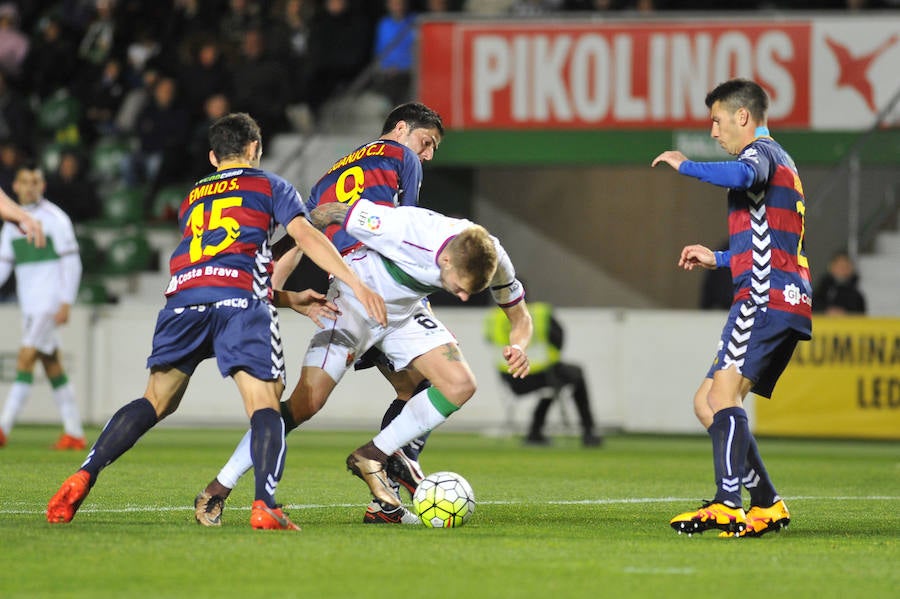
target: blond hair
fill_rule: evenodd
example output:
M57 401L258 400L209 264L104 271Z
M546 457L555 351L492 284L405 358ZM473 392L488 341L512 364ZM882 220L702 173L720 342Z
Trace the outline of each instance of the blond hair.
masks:
M497 267L499 258L494 242L489 233L485 228L479 225L472 225L453 238L447 247L451 254L451 264L467 282L471 293L477 293L485 289L493 277Z

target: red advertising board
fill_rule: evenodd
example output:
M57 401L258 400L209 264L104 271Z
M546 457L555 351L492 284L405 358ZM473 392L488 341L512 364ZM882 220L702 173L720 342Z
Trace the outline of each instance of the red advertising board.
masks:
M802 128L810 127L810 23L802 21L768 22L575 23L470 22L425 21L421 28L419 71L419 98L440 112L451 129L553 129L620 128L660 129L708 127L709 121L704 101L706 93L719 82L737 76L755 79L771 94L770 122L781 127Z

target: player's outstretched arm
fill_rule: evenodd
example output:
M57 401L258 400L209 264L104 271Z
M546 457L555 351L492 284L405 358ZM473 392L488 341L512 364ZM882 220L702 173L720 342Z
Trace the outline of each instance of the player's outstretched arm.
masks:
M286 227L288 232L297 242L300 249L312 259L314 263L324 270L330 273L348 285L365 308L368 315L383 326L387 325L387 318L386 309L383 298L363 283L344 261L333 244L322 232L318 230L305 218L297 216Z
M509 374L516 378L523 378L528 375L530 368L528 357L525 351L530 343L533 333L533 322L525 301L521 301L513 306L502 308L510 322L510 329L509 344L504 347L502 351L503 356L506 361Z
M698 244L684 246L679 258L678 266L686 270L692 270L698 266L703 268L712 270L717 268L715 255L713 251L706 247Z
M46 243L43 229L41 223L22 208L4 192L0 189L0 215L3 219L17 224L18 227L26 237L27 241L38 247L44 247Z

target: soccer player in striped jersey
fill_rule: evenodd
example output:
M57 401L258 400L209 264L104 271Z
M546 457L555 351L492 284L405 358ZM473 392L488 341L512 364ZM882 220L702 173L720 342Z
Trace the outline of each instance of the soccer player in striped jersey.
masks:
M743 398L750 392L769 399L799 340L810 340L812 297L808 260L805 251L805 200L797 169L788 153L772 138L767 127L768 95L758 83L743 79L732 79L717 86L705 97L711 120L711 135L729 154L737 156L736 161L699 163L689 160L679 151L665 151L653 160L651 166L664 162L681 173L728 189L729 250L715 252L702 245L687 245L681 252L678 265L686 270L730 268L734 285L734 301L721 336L718 353L694 398L695 414L711 436L716 485L716 496L699 509L674 516L670 523L677 532L691 534L719 528L721 536L756 536L784 528L790 521L789 513L766 470L743 407ZM750 493L750 508L745 514L741 496L742 484Z
M221 375L233 377L243 398L252 430L251 452L256 478L256 494L249 519L253 529L299 530L275 503L275 490L281 478L285 459L284 426L278 407L286 376L276 306L289 307L306 315L316 306L319 317L335 318L337 307L315 292L273 292L270 280L272 269L271 237L279 222L313 260L357 293L364 311L374 322L387 324L385 302L351 271L329 240L309 223L299 194L285 179L259 169L263 141L257 123L244 112L221 117L210 128L210 161L217 170L194 185L181 205L178 221L184 236L170 258L171 280L165 292L167 302L159 314L147 365L151 372L144 396L124 406L109 420L79 470L67 479L48 504L47 518L50 523L70 522L102 470L134 445L142 435L179 406L195 368L206 358L216 357Z
M4 446L16 419L31 393L35 366L39 359L52 388L52 395L60 411L64 432L53 447L62 450L83 450L86 445L82 424L74 393L61 360L59 327L68 322L71 307L77 296L82 270L79 249L71 220L62 209L43 197L46 185L42 170L34 164L26 164L18 168L12 184L24 212L41 224L47 241L41 248L29 242L27 234L11 222L5 223L0 234L0 286L4 283L15 269L18 302L22 313L22 338L16 362L16 379L10 389L0 417L0 447Z
M306 203L309 212L321 204L336 203L351 205L362 197L377 204L387 206L417 206L423 175L422 162L432 160L445 132L440 115L425 105L417 102L411 102L395 107L386 118L379 138L362 145L335 162L313 187ZM381 427L387 426L400 412L412 396L430 386L430 382L414 370L397 369L374 347L354 365L357 370L375 366L393 386L396 396L383 415ZM295 247L286 251L276 264L273 280L274 287L297 290L311 288L324 293L328 286L328 275L302 257ZM195 499L195 517L199 523L209 526L219 525L223 504L242 473L227 464ZM389 470L397 483L412 493L424 476L417 460L427 440L427 433L391 455ZM381 505L377 499L372 499L364 515L363 523L401 523L403 511ZM324 231L344 256L360 246L360 242L334 223ZM295 398L299 396L299 389L295 389L290 398L282 403L282 412L288 432L297 426L294 414L299 414L301 407Z

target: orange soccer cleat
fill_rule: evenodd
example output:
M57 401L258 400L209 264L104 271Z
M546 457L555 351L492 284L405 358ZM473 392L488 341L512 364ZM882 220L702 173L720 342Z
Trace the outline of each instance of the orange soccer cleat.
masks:
M49 502L46 513L48 522L53 523L67 523L71 521L83 501L90 491L90 476L86 470L80 470L67 478L59 489Z
M255 500L252 506L250 521L252 528L256 529L273 530L293 530L297 531L301 530L299 526L293 523L283 512L279 506L270 509L263 500Z
M84 437L77 437L64 433L52 447L54 450L82 450L86 449L86 441Z

